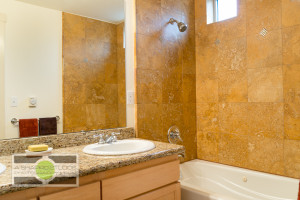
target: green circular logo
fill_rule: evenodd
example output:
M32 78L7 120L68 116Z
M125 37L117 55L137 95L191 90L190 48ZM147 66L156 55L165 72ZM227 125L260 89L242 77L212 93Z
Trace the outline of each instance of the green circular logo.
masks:
M52 163L49 161L42 161L38 163L36 167L36 173L37 175L40 179L47 180L53 177L54 173L55 173L55 169L53 163Z

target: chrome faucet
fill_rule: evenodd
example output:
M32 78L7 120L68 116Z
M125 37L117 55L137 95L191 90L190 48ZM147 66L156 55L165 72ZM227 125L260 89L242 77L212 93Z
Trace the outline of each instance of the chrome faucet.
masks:
M98 144L104 144L105 142L104 137L103 139L103 134L99 134L97 135L93 135L94 138L98 138L99 136L99 140Z
M108 133L110 134L106 136L104 140L104 134L93 135L94 138L98 138L99 136L99 140L98 144L110 144L114 142L117 142L117 136L115 136L121 134L119 133L114 132L112 133Z
M112 144L110 143L117 142L117 136L115 136L121 134L119 133L114 132L109 134L111 135L109 136L107 136L105 140L105 143Z

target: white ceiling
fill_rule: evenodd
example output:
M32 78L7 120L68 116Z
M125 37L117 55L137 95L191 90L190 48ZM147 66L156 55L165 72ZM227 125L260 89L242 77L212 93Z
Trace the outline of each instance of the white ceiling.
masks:
M91 18L99 20L113 23L117 24L124 21L124 0L18 0L20 1L40 6L61 11L74 14Z

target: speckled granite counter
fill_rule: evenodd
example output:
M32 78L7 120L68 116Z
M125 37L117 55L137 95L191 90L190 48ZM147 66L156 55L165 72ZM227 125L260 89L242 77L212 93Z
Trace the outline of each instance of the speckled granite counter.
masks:
M77 146L58 149L53 150L53 154L58 153L79 154L79 164L80 168L79 172L80 176L83 176L95 173L127 166L155 159L172 155L179 153L184 151L184 147L179 145L158 142L152 141L156 144L156 148L150 151L142 153L129 155L117 156L100 156L90 155L83 153L83 149L86 145ZM3 174L0 174L0 195L1 195L26 189L27 188L18 188L12 186L11 175L11 164L12 156L0 156L0 163L4 164L7 168Z

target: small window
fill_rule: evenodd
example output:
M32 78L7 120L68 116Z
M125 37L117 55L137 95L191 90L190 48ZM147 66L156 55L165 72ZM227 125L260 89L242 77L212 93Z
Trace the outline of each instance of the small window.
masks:
M232 18L237 16L237 0L206 0L207 16L207 24L211 24L212 23L221 21Z

